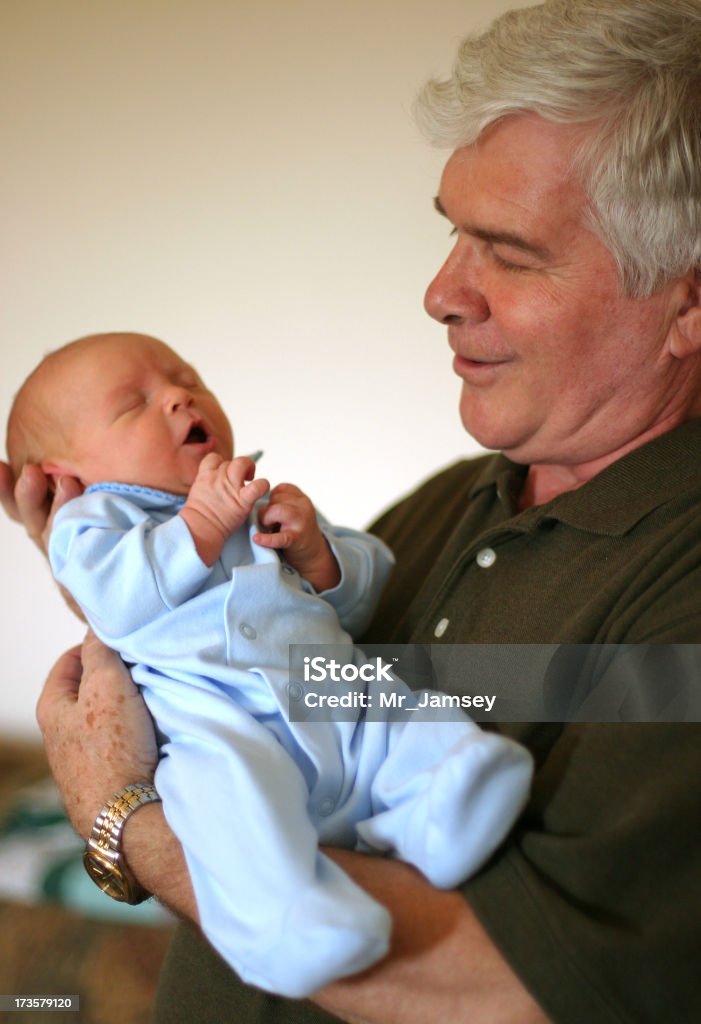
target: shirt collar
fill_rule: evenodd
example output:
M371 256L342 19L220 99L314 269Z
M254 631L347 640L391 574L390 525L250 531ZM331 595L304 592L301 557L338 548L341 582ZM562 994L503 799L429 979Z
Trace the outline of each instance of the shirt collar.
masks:
M496 453L491 457L484 460L482 468L476 477L468 495L471 499L489 488L494 488L499 499L508 510L515 511L517 500L528 470L527 466L514 463L501 453Z
M128 484L111 481L94 483L87 488L85 493L106 492L123 496L133 501L141 507L159 508L166 509L171 507L177 510L183 506L186 500L186 496L173 494L165 491L140 485Z
M689 491L701 488L701 419L695 419L631 451L607 467L580 488L566 492L547 503L524 511L520 516L534 526L547 519L555 519L581 530L606 535L623 536L653 510ZM528 468L514 463L500 454L486 461L471 490L471 497L490 487L494 487L501 502L515 515L517 496Z

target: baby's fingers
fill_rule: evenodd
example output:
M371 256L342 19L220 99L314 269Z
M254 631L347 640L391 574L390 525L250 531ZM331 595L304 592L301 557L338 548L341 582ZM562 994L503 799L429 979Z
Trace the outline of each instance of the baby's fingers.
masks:
M290 547L294 539L293 535L290 531L284 530L271 533L255 533L252 540L261 547L278 550Z
M215 452L210 452L202 458L198 468L198 476L206 474L206 473L216 471L220 465L224 462L222 456Z
M255 463L248 456L238 456L226 464L226 472L227 478L231 485L238 489L242 489L246 482L253 480L255 473Z
M271 502L261 511L260 520L262 525L268 528L276 526L282 528L287 527L297 531L304 528L305 520L304 509L294 504L277 502L271 497Z
M283 482L275 486L271 492L271 502L281 501L282 499L289 500L302 499L310 501L301 489L294 484Z
M239 492L239 500L245 508L252 509L256 502L265 496L269 489L269 482L264 478L257 478L243 485Z

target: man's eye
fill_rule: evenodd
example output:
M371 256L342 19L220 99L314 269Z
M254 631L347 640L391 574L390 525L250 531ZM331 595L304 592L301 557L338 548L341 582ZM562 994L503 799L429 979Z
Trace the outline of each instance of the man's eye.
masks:
M493 251L492 256L495 264L501 268L510 272L520 273L526 271L531 268L524 265L515 263L506 259Z

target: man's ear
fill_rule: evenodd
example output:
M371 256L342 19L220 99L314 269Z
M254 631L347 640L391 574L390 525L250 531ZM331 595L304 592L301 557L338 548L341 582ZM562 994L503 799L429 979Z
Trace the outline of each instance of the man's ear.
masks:
M680 285L684 287L683 301L670 331L670 354L676 358L681 359L701 353L701 269L695 269L690 272Z

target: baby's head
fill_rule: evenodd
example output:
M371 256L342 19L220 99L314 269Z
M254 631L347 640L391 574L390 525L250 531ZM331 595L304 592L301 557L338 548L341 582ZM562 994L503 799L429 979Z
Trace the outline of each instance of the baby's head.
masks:
M147 486L185 495L194 480L201 460L212 450L228 460L233 456L233 438L230 424L213 394L207 390L195 370L162 342L152 337L129 333L112 333L83 337L48 355L25 381L15 399L8 422L7 447L9 460L16 476L27 461L40 465L50 478L71 474L85 485L107 480Z

